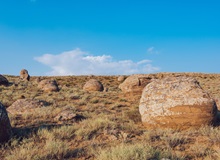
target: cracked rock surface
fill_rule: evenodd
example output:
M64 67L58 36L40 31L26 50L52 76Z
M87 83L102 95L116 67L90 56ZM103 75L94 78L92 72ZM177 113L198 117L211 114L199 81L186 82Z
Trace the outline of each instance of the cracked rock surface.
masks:
M147 126L159 127L182 128L196 127L202 125L215 123L216 118L217 108L215 101L211 98L207 92L202 89L198 82L194 78L186 77L168 77L160 80L155 80L149 84L143 89L142 96L140 100L139 109L143 123Z

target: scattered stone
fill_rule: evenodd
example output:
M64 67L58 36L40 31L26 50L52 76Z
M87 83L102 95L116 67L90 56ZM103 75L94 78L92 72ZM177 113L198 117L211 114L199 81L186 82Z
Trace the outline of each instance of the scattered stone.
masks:
M13 104L7 108L7 111L11 114L16 115L25 113L30 112L32 112L34 109L43 107L48 105L48 103L44 101L31 99L20 99L16 101Z
M80 121L84 119L85 119L85 117L77 114L72 111L71 109L67 109L67 110L62 111L53 119L56 121L71 121L69 120L76 122Z
M105 87L103 91L106 92L108 92L108 88Z
M8 115L6 110L4 106L2 106L4 105L0 103L0 143L2 143L7 141L11 138L12 134L12 129Z
M126 79L125 76L119 76L118 79L119 82L122 82Z
M42 77L37 77L35 80L36 83L39 83L42 79Z
M83 86L83 90L88 91L103 91L104 89L104 88L101 82L95 79L90 79L90 80L86 82L87 83Z
M46 92L54 92L52 91L56 92L59 91L58 85L56 81L54 80L50 80L46 79L39 82L41 83L38 84L38 88L39 88Z
M20 79L24 81L29 81L30 79L30 75L29 75L27 70L26 69L22 69L20 72Z
M139 111L140 112L143 124L150 127L164 127L180 129L185 129L191 127L198 127L202 125L212 124L216 124L217 114L217 107L215 101L210 97L208 93L204 91L196 80L192 78L188 77L169 77L160 80L156 80L147 85L144 89L140 100Z
M0 75L0 85L4 85L7 86L9 83L7 79L2 75Z
M139 93L141 94L144 87L151 82L152 82L152 78L147 75L133 75L129 76L127 79L126 78L124 82L119 85L119 88L125 93L131 92L135 93Z

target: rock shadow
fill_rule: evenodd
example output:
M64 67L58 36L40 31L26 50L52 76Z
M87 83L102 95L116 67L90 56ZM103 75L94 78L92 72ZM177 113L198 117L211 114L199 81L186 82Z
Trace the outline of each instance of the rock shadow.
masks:
M45 129L50 130L54 128L59 128L63 126L65 126L68 124L42 124L44 125L36 126L32 126L22 127L16 128L12 128L13 133L13 137L16 138L20 139L21 141L24 138L28 138L30 135L35 134L40 130Z

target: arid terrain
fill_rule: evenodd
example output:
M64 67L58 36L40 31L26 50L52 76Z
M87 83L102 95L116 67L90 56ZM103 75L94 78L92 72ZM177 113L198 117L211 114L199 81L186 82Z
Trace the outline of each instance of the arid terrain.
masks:
M18 76L3 75L10 81L10 86L0 86L0 102L8 109L16 100L23 99L39 100L44 104L43 107L35 108L27 112L23 112L19 114L14 114L8 113L13 129L13 136L11 140L0 147L0 159L13 160L21 160L74 159L123 160L164 159L220 159L220 127L206 126L184 130L176 130L165 128L150 129L142 125L139 109L139 103L141 94L133 94L123 93L118 87L121 82L118 81L118 76L69 76L47 77L30 77L30 81L21 81ZM215 99L220 110L220 74L184 73L159 73L152 75L159 79L170 76L186 76L193 77L198 80L203 89L207 91L211 97ZM55 79L59 88L59 92L45 92L38 88L39 79ZM105 88L103 92L90 92L82 90L84 85L91 78L99 80ZM61 112L66 110L75 116L71 119L63 117L57 117Z

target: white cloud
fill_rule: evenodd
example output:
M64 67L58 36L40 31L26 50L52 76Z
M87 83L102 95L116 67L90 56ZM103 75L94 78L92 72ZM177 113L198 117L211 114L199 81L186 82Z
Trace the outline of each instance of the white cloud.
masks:
M149 49L146 51L151 52L154 50L154 47L149 47L151 48L147 48Z
M133 62L132 60L128 60L116 61L109 55L105 55L97 56L90 55L86 52L84 52L79 49L77 49L70 51L61 53L61 54L56 55L50 54L45 54L39 57L35 57L34 59L39 62L50 67L52 69L50 73L46 74L53 75L86 75L90 74L101 75L115 75L126 74L145 73L149 73L154 72L159 70L159 68L157 67L152 66L151 61L149 60L144 60L137 62Z
M155 47L153 45L152 47L150 47L147 49L147 53L152 54L159 54L159 51L155 49Z

